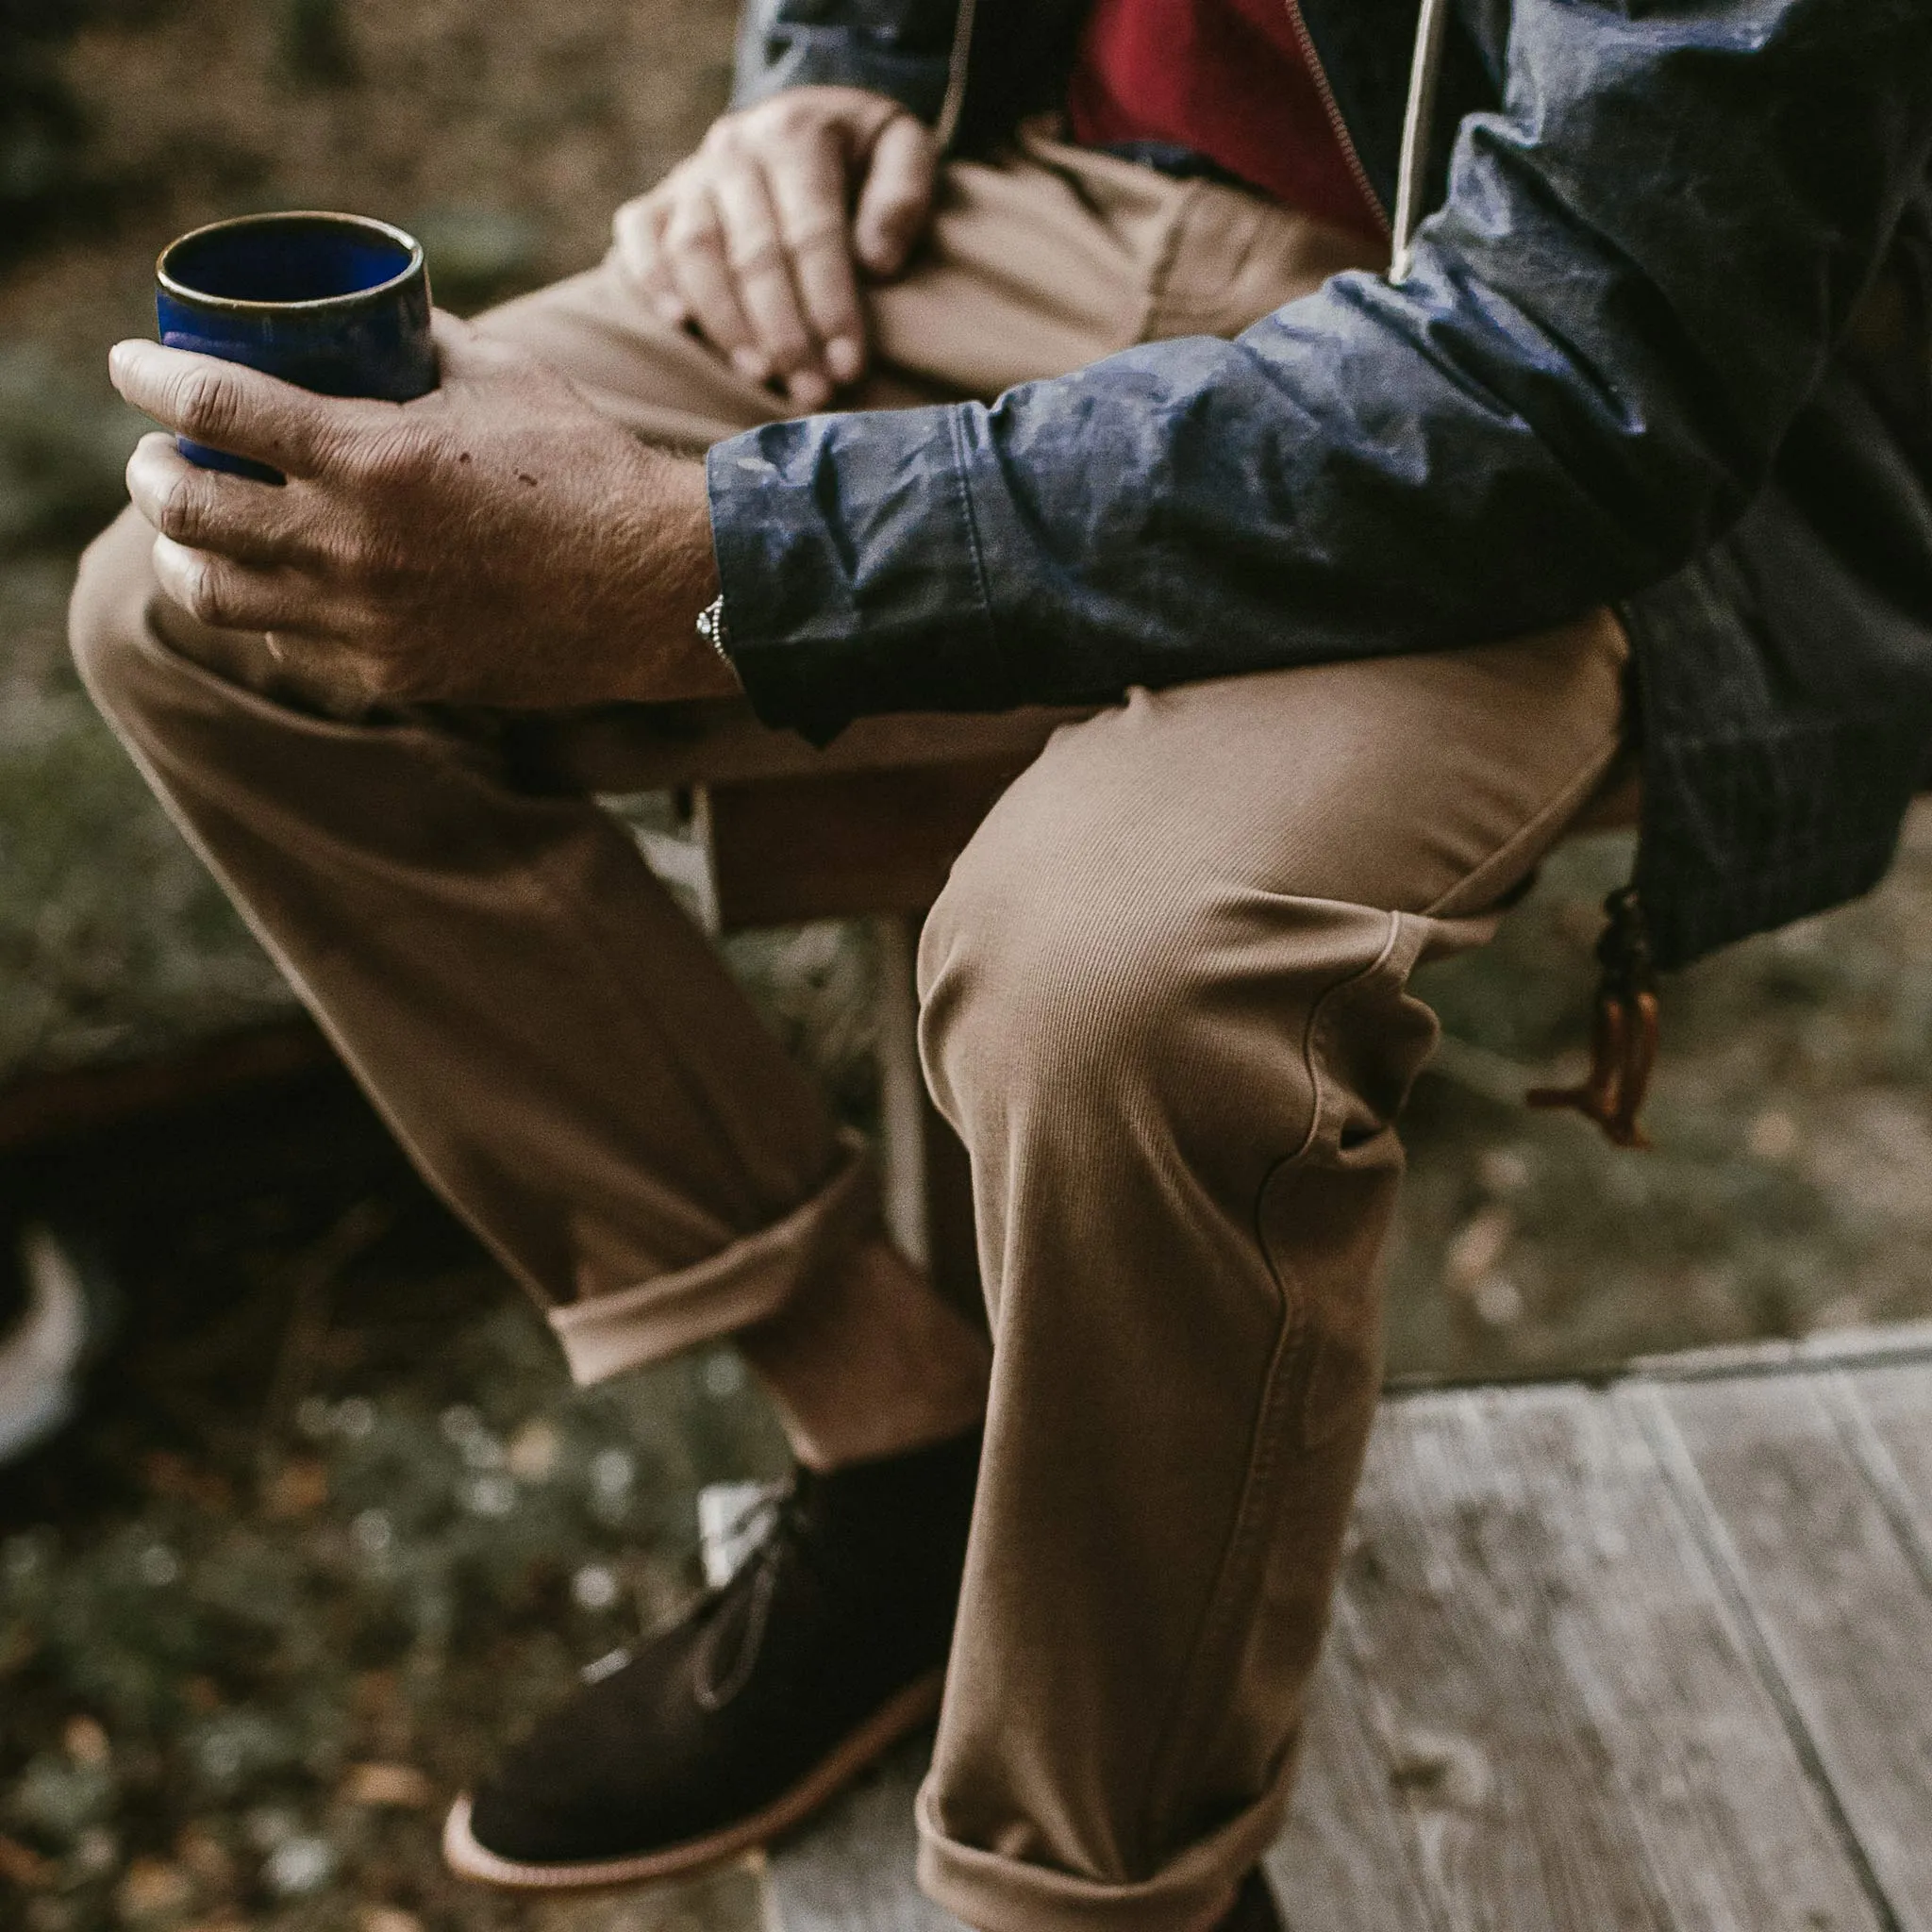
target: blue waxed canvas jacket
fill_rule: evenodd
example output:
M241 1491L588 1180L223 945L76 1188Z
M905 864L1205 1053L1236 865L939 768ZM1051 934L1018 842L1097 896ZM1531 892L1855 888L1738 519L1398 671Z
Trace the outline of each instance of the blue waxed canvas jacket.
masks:
M860 713L1110 700L1128 687L1507 638L1614 602L1634 640L1645 793L1637 877L1661 965L1856 895L1882 874L1932 749L1932 12L1927 0L1451 0L1423 225L1407 279L1348 274L1227 342L1195 338L1139 348L982 405L814 418L734 438L709 458L713 526L736 662L760 716L824 740ZM741 37L741 97L807 81L855 83L893 94L971 144L996 141L1020 113L1060 98L1080 0L765 0ZM1299 0L1299 12L1349 142L1385 208L1391 202L1418 0Z

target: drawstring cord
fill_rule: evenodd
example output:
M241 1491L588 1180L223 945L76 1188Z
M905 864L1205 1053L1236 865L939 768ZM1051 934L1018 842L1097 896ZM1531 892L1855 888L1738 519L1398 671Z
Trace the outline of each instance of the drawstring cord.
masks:
M1591 1070L1584 1082L1573 1087L1534 1089L1525 1097L1531 1108L1574 1110L1597 1124L1613 1146L1645 1151L1652 1145L1640 1121L1659 1048L1659 1005L1647 929L1636 888L1627 886L1610 894L1604 904L1608 923L1596 949L1601 971L1592 1032Z

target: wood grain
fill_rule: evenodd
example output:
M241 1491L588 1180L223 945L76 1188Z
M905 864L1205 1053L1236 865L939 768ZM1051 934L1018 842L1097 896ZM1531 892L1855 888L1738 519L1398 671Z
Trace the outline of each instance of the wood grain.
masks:
M1932 1590L1932 1362L1866 1369L1833 1376L1831 1387L1841 1426L1847 1430L1853 1451L1888 1505L1896 1530L1913 1557L1923 1581Z
M1618 1404L1577 1388L1419 1397L1386 1408L1363 1489L1333 1647L1357 1730L1342 1757L1310 1769L1280 1874L1300 1932L1334 1925L1591 1932L1625 1927L1810 1932L1879 1927L1700 1549L1674 1509L1642 1433ZM1389 1812L1361 1814L1366 1755L1379 1758L1401 1834L1389 1844ZM1292 1854L1313 1838L1324 1845L1324 1897Z
M1266 1860L1290 1932L1420 1932L1440 1925L1415 1839L1379 1733L1374 1696L1357 1663L1364 1637L1354 1628L1355 1613L1344 1596L1309 1701L1301 1766L1288 1829Z
M1692 1507L1708 1507L1713 1548L1732 1572L1774 1667L1813 1747L1893 1923L1907 1932L1932 1932L1932 1593L1834 1413L1826 1374L1666 1385L1628 1399L1652 1401L1680 1440L1697 1488Z

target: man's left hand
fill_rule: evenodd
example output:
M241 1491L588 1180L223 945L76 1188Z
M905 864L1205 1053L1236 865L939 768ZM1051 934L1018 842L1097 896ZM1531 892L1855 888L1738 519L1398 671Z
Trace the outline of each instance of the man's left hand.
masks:
M594 410L568 382L534 359L439 314L441 388L407 406L322 397L235 364L134 341L118 344L109 362L115 385L131 404L190 440L268 464L288 477L280 487L199 467L182 458L169 435L145 437L127 466L132 501L156 530L155 562L163 591L208 625L267 633L269 648L293 669L380 702L453 701L548 709L614 701L657 702L734 693L737 681L692 627L717 589L702 464L651 451Z

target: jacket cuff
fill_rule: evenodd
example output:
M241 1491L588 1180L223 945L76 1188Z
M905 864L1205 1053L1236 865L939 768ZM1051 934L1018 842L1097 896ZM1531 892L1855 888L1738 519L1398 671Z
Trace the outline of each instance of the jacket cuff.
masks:
M968 409L958 406L818 417L770 425L714 445L707 459L712 538L728 622L728 650L756 715L764 723L825 743L858 715L914 710L999 710L1020 702L997 644L982 547L967 480Z

